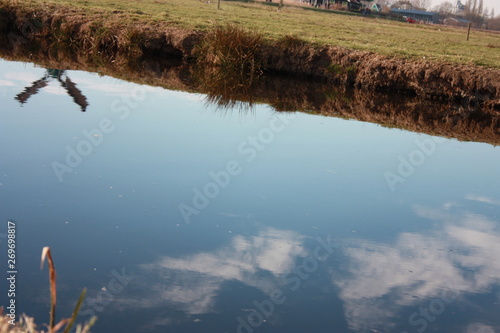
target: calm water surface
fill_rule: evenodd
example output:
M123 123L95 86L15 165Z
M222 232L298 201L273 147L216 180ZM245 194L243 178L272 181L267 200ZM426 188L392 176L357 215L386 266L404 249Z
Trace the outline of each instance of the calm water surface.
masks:
M204 96L129 83L87 72L49 70L28 64L0 60L0 186L1 252L6 253L7 220L17 222L17 310L36 317L39 323L49 322L48 269L40 270L39 263L42 246L51 246L58 274L58 317L69 316L81 289L89 288L79 321L99 316L93 332L461 332L500 333L500 148L485 144L452 140L387 128L375 124L290 112L280 114L267 105L256 105L252 111L220 110L204 102ZM2 305L6 305L6 283L2 281Z

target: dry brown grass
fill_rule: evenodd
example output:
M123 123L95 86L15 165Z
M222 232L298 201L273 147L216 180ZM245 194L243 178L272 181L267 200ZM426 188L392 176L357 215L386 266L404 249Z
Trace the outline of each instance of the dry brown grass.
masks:
M323 45L334 45L356 50L369 51L395 58L412 59L424 59L433 61L463 63L500 68L500 54L493 48L486 46L499 44L500 35L487 31L473 30L470 41L466 41L466 30L447 26L427 24L416 25L339 11L330 11L322 9L314 9L308 6L287 5L278 13L276 3L229 1L222 2L221 10L217 10L217 1L179 0L145 1L119 0L46 0L42 2L35 0L19 0L18 6L33 9L44 7L53 12L65 12L69 21L76 12L84 13L88 19L94 20L104 27L129 25L153 26L160 31L168 27L177 27L206 32L214 25L236 24L251 31L260 32L266 39L274 41L288 34L296 34L308 42Z
M55 267L51 252L49 247L44 247L42 251L41 260L41 268L42 268L46 258L47 259L49 270L49 279L51 299L50 310L50 320L47 331L42 329L38 329L34 318L30 317L25 314L21 314L18 321L13 325L10 323L11 319L9 316L3 314L3 308L0 308L0 333L69 333L75 322L86 293L86 289L83 290L76 304L71 317L62 319L56 324L56 315L57 296L56 287L57 289L56 272ZM93 317L88 323L76 325L76 333L90 333L90 329L98 318Z
M265 65L261 49L264 42L263 36L233 24L228 24L224 25L217 25L206 34L199 45L194 52L199 63L205 65L215 66L243 77L252 76L262 71Z

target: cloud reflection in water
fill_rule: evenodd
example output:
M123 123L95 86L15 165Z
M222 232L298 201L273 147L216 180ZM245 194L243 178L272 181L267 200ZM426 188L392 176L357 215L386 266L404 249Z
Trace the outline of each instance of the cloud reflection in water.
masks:
M269 228L262 231L257 235L249 237L239 236L234 237L231 244L211 252L204 252L180 258L174 258L165 256L153 263L143 265L142 268L150 275L156 276L156 281L150 288L155 292L144 298L142 306L149 307L154 307L164 304L174 305L188 314L197 314L210 313L214 311L213 306L222 283L228 280L236 280L246 285L255 287L266 293L275 288L279 276L290 271L297 256L304 256L306 252L302 244L303 237L294 232Z
M432 209L425 207L415 206L416 215L433 220L439 226L434 231L425 233L401 233L393 245L377 243L364 240L356 240L344 249L347 259L347 272L338 272L333 275L332 282L340 288L340 298L344 301L345 315L351 329L358 331L368 331L375 328L384 331L401 321L409 327L408 310L418 312L420 306L427 306L431 300L443 297L444 293L453 293L458 299L452 305L465 304L476 311L481 306L465 299L474 294L487 293L500 283L500 235L497 223L484 216L465 211L452 213L451 209L455 205L445 205L444 209Z
M466 211L454 203L446 203L441 208L435 209L422 206L414 206L415 215L433 222L433 229L424 231L399 233L392 244L360 239L343 241L342 258L337 255L322 263L321 272L327 272L335 292L327 288L321 298L342 301L344 311L343 315L350 330L358 332L400 332L400 327L410 332L417 331L419 327L410 326L409 315L446 294L454 299L446 304L443 317L454 311L467 311L459 324L441 321L442 325L459 325L464 332L493 332L499 328L482 322L476 314L484 312L485 303L478 304L473 298L476 294L491 294L500 283L500 235L497 222L485 216ZM145 277L141 292L144 296L137 305L142 308L172 308L187 315L218 314L218 299L223 292L227 281L235 281L258 290L257 294L268 295L275 287L290 292L290 288L284 286L283 276L291 272L300 257L305 257L311 254L306 244L307 237L291 231L266 228L254 236L235 236L230 243L215 250L202 252L177 258L163 255L153 262L141 265ZM163 316L155 324L164 326L179 323L178 311L173 317ZM286 308L298 306L291 296L280 308L282 320L286 320ZM310 285L303 285L300 292L301 297L319 297L309 292ZM237 303L240 308L251 307L251 303ZM500 295L494 295L497 303L491 305L498 307ZM320 279L319 274L310 280L316 279ZM306 303L312 300L301 299ZM439 323L433 321L429 326Z

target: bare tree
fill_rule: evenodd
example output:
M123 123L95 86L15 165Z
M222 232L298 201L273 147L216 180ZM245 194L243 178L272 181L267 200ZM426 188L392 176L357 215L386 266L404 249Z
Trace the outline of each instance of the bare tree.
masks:
M476 14L481 15L483 15L483 9L484 5L483 0L479 0L479 1Z
M392 2L391 8L408 9L413 9L414 7L414 5L408 0L399 0L393 3Z
M489 19L488 23L489 29L494 30L499 30L500 32L500 16L496 17L491 19Z
M414 8L422 9L423 10L427 10L427 8L429 8L431 1L432 0L411 0L411 2Z
M468 3L469 6L466 7L464 12L466 19L473 23L474 26L479 27L483 27L485 23L487 23L488 16L486 12L484 10L484 1L482 0L469 0Z
M439 12L441 15L445 15L444 16L453 14L455 7L455 6L452 2L448 1L442 2L439 6L435 7L435 11Z
M488 7L485 7L483 11L482 15L486 21L489 17L490 12L488 8Z
M472 7L469 7L469 11L473 14L475 14L477 9L477 0L472 0Z

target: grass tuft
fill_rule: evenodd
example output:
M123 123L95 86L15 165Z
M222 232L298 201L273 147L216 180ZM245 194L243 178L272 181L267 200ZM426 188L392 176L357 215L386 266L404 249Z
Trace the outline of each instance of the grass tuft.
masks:
M251 79L255 74L260 75L263 71L265 66L262 55L261 49L264 40L262 35L245 29L233 24L227 24L223 25L216 25L206 34L200 44L195 51L196 57L200 65L209 65L218 67L222 70L234 73L242 78L246 77Z
M207 103L213 103L222 109L239 108L242 112L251 109L253 104L252 92L254 85L265 70L265 62L263 58L262 47L265 43L262 35L232 24L216 25L204 36L201 42L194 50L197 61L197 78L200 84L207 93Z

